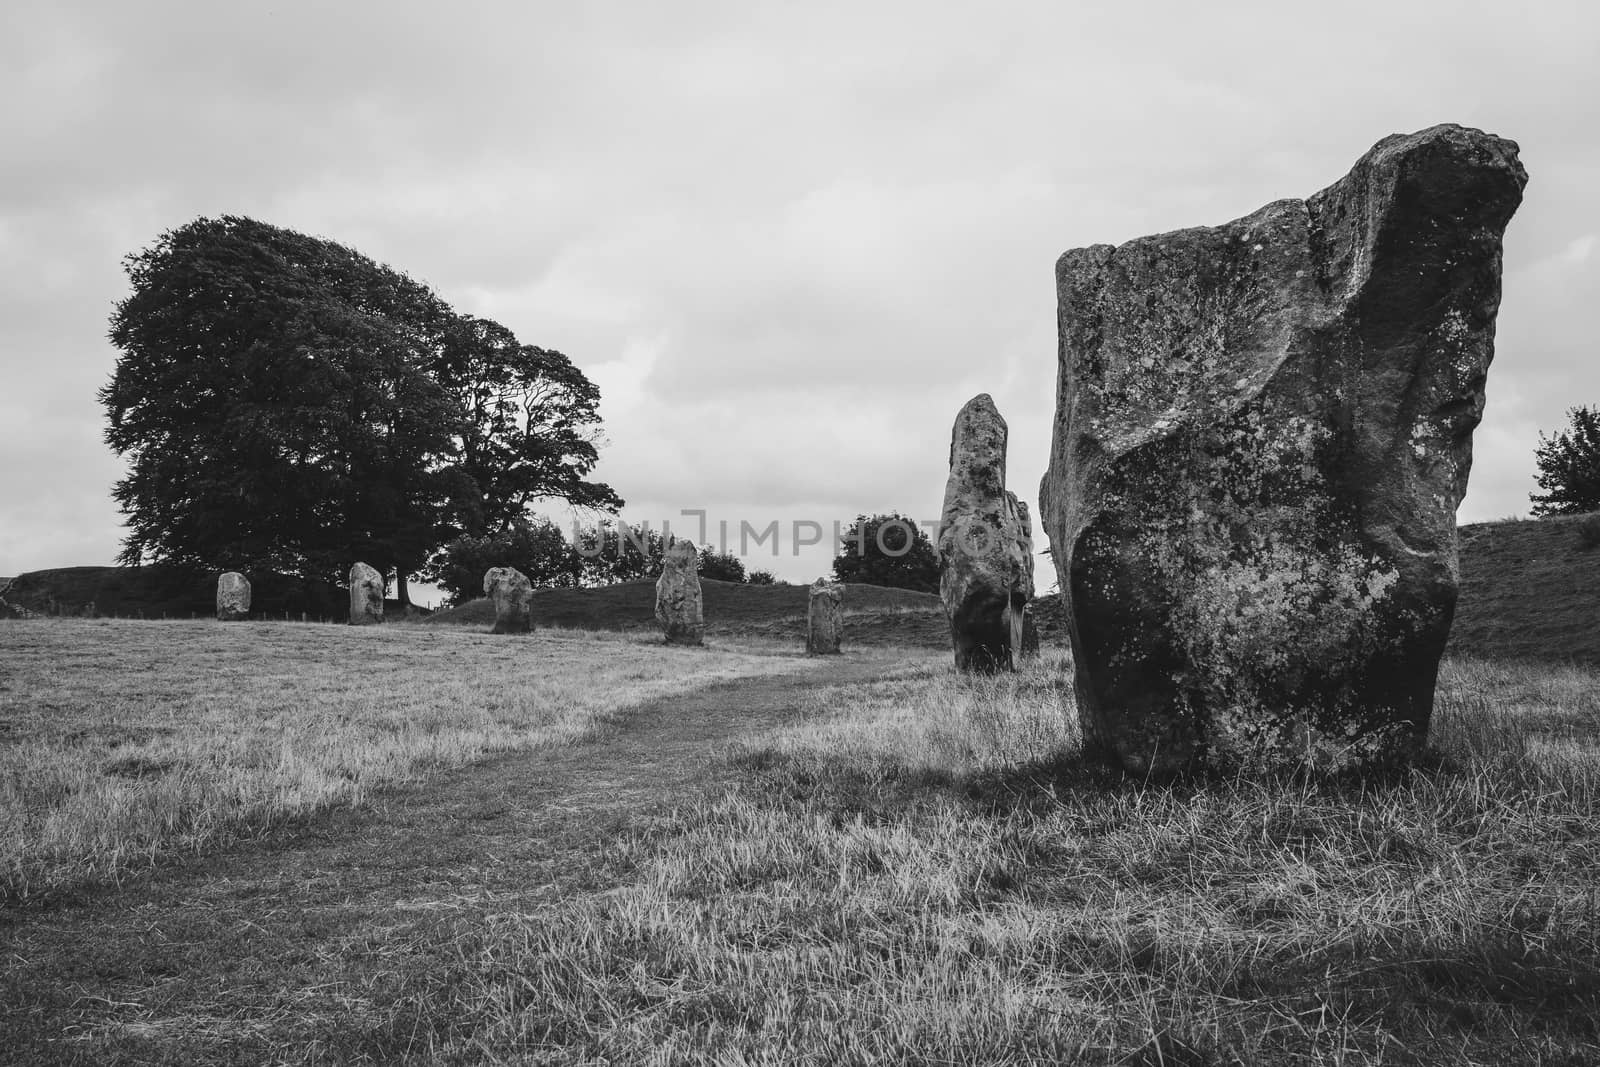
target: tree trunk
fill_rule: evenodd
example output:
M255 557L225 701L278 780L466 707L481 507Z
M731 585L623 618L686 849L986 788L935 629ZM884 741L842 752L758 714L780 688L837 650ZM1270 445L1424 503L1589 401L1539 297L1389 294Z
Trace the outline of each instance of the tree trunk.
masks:
M411 606L408 589L406 572L403 567L396 567L396 598L403 609L409 610Z

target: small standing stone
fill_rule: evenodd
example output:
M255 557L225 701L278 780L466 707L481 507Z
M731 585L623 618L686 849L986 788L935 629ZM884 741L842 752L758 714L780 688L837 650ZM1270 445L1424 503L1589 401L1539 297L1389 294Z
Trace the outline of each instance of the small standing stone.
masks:
M365 563L357 562L352 566L349 575L350 611L349 624L354 625L365 625L382 623L384 618L384 602L385 580L379 572Z
M843 586L825 577L819 577L809 590L809 606L806 650L810 654L839 654L843 621L842 614Z
M663 629L668 644L702 645L704 633L703 600L698 570L698 554L692 541L672 539L664 554L662 573L656 584L656 617Z
M219 621L248 621L251 605L251 585L244 575L237 572L227 572L219 576L216 597L216 616Z
M533 630L531 609L532 587L530 580L513 567L494 567L485 574L483 585L484 593L491 598L495 607L496 619L492 634L528 633Z

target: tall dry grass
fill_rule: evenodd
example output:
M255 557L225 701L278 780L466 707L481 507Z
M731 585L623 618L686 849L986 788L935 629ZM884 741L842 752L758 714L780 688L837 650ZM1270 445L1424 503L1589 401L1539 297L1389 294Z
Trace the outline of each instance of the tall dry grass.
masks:
M1600 679L1581 671L1457 662L1443 670L1433 754L1422 767L1378 781L1221 778L1158 788L1087 765L1076 758L1072 706L1059 659L1011 677L966 680L941 668L825 694L806 721L738 757L743 786L691 805L622 844L635 875L627 886L535 915L499 915L461 953L461 991L426 1009L454 1022L438 1053L562 1063L783 1064L953 1063L1284 1064L1592 1064L1600 1061Z
M77 882L117 877L169 850L195 848L227 833L256 830L333 805L358 804L369 790L507 749L567 743L592 736L620 712L660 696L729 678L807 669L806 661L775 649L671 649L646 636L544 630L523 639L427 627L360 628L274 623L148 622L62 619L0 624L0 900L27 899Z

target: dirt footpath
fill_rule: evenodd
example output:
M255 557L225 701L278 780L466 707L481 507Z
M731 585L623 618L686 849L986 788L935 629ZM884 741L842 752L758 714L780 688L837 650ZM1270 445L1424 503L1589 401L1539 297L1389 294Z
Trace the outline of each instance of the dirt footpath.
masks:
M286 1044L336 1059L365 1058L408 1047L415 1035L397 1034L394 1005L417 981L444 981L460 961L456 945L492 913L533 910L565 896L610 888L619 872L607 843L621 830L685 800L726 773L714 757L732 742L763 737L802 711L809 693L826 684L872 679L885 671L885 660L844 656L833 670L733 681L639 707L612 734L583 745L505 756L443 773L420 786L382 793L360 809L332 812L219 852L175 861L125 887L90 891L73 900L0 915L0 1063L271 1062Z

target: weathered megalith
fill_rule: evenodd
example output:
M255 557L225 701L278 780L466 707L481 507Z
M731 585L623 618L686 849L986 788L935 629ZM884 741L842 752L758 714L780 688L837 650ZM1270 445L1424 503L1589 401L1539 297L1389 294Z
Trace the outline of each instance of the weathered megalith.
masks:
M1501 237L1527 182L1514 142L1449 125L1382 140L1343 179L1307 200L1280 200L1234 222L1068 251L1058 261L1059 381L1051 460L1041 488L1043 518L1068 612L1079 711L1086 740L1113 753L1129 771L1159 773L1276 754L1329 766L1415 750L1426 738L1437 672L1458 595L1455 510L1465 490L1500 300Z
M486 572L483 583L483 591L493 602L495 610L494 634L528 633L533 630L531 609L533 588L529 579L515 568L503 566L493 568Z
M350 615L349 621L350 625L364 625L382 623L384 619L384 605L385 579L377 570L362 562L356 562L349 572Z
M820 577L809 588L809 600L806 649L809 654L840 654L843 623L842 606L843 586L825 577Z
M237 572L225 572L218 579L216 598L216 616L219 621L248 621L251 603L251 585L244 575Z
M941 568L940 592L950 624L956 666L962 670L987 672L1011 668L1022 646L1024 609L1033 592L1031 531L1027 506L1004 487L1008 428L988 394L979 394L961 409L953 427L949 470L938 541Z
M673 538L665 550L662 573L656 583L656 617L663 629L668 644L703 645L704 628L702 591L698 571L698 554L692 541Z

